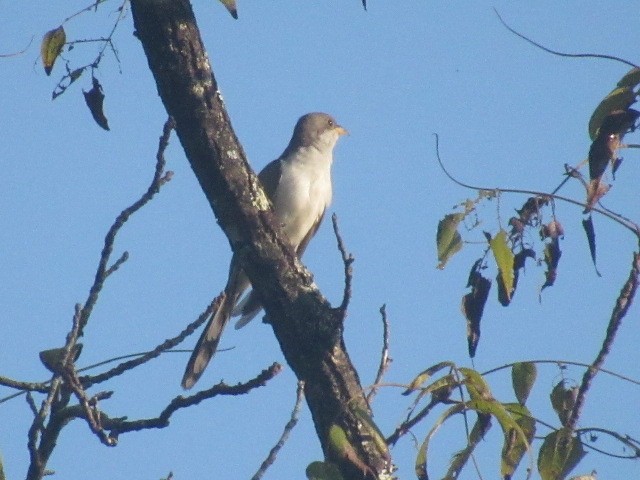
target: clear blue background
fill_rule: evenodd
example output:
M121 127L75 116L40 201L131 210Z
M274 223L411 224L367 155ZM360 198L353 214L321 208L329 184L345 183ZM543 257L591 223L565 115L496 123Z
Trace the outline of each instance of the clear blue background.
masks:
M590 148L586 125L593 109L629 68L611 61L566 59L544 53L506 31L491 8L495 6L514 28L561 51L610 53L638 62L637 5L604 6L601 2L479 2L371 1L366 13L358 0L316 2L239 0L239 21L234 21L217 1L195 0L194 7L213 68L235 128L256 170L281 153L300 114L316 110L331 112L352 134L341 140L335 152L333 204L346 245L355 256L353 297L345 330L347 347L365 385L372 383L378 364L381 341L380 306L385 302L391 326L391 367L384 381L407 384L420 370L445 359L469 366L464 321L459 310L469 268L484 246L469 245L442 271L436 270L435 232L438 220L474 192L453 185L436 165L433 132L440 134L442 159L457 178L479 186L552 190L562 179L563 165L580 163ZM0 2L0 54L21 50L33 36L31 47L22 56L0 59L0 309L2 320L0 374L25 381L49 378L37 357L40 350L63 345L76 303L85 301L106 232L116 215L148 188L165 114L139 42L133 37L131 15L127 15L114 37L120 63L108 52L97 74L105 90L110 133L95 126L80 91L90 89L90 75L83 76L66 94L51 103L51 92L65 69L61 61L47 78L38 59L40 37L87 3L76 1ZM152 348L193 320L225 284L230 250L174 136L166 156L174 176L152 203L132 218L117 238L114 259L127 249L131 259L107 283L86 332L80 366ZM48 466L64 479L159 478L173 471L176 478L250 478L277 439L295 401L295 377L288 368L267 386L242 397L214 399L172 416L170 428L123 435L117 448L102 447L83 422L74 421L63 433ZM502 309L491 292L475 364L480 371L521 359L558 359L591 362L598 351L614 300L628 272L635 239L611 221L595 217L601 278L596 277L580 224L580 208L558 204L556 211L566 230L557 284L538 297L544 270L529 263L512 306ZM187 354L168 354L105 386L117 393L99 406L111 416L154 417L177 394ZM227 330L220 346L236 348L218 356L198 386L245 381L282 356L270 328L256 321L242 331ZM638 436L639 387L600 375L592 388L580 425L605 427ZM8 478L22 478L28 462L26 433L32 418L23 397L0 405L0 448ZM323 293L336 305L341 299L344 272L329 221L325 223L304 257ZM303 478L306 465L322 456L306 406L299 424L266 478ZM628 150L614 187L605 200L608 206L634 219L639 219L637 153ZM640 379L638 315L633 306L605 367ZM69 40L107 36L119 3L111 1L65 24ZM435 436L428 469L435 479L444 473L452 454L464 446L463 422L458 417ZM375 418L387 435L404 418L409 402L397 387L387 387L374 400ZM639 477L640 465L589 453L574 474L597 470L602 479ZM561 376L557 367L542 367L529 404L536 416L557 426L557 419L549 406L548 393ZM482 241L481 230L503 225L526 197L507 195L481 209L483 225L464 238ZM484 478L497 478L502 434L496 424L476 455ZM414 442L409 434L392 451L401 478L413 478ZM508 371L489 376L495 397L513 401ZM97 46L86 43L63 55L74 67L93 60ZM561 191L580 200L585 194L577 181ZM413 431L419 443L436 417ZM583 370L569 368L564 376L578 382ZM596 446L624 453L601 437ZM470 466L460 478L478 478ZM516 478L525 478L524 462Z

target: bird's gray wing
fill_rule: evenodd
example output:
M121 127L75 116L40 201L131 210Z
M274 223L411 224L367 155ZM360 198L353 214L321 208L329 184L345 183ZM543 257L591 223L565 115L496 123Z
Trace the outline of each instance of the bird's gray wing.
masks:
M263 309L257 294L255 291L251 291L233 310L231 314L233 316L242 316L235 324L235 329L240 329L246 325ZM318 218L316 222L302 240L296 251L298 258L301 258L308 244L319 228L324 217L324 211Z
M258 177L261 182L266 195L273 202L275 201L276 191L280 180L282 169L282 164L280 158L272 161L263 168Z
M298 258L301 258L307 246L310 241L314 236L319 228L323 220L325 214L326 208L318 217L315 223L307 233L300 243L296 251Z

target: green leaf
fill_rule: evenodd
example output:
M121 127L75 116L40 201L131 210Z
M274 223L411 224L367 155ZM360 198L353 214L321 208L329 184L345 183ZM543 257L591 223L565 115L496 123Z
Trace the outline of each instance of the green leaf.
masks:
M534 434L532 420L522 420L531 416L526 408L518 404L508 404L504 405L496 400L473 400L467 403L468 408L493 416L498 421L504 435L504 441L500 466L501 474L502 478L509 478L513 473L520 462L525 452L529 451L531 440ZM527 429L526 433L522 426Z
M626 111L635 101L636 95L631 86L626 85L617 87L606 96L595 109L590 119L588 128L590 139L595 140L598 135L599 130L605 118L612 112L618 110ZM635 73L629 77L635 79Z
M55 29L48 31L43 37L41 45L41 56L45 72L48 76L50 75L54 64L61 52L66 40L66 35L63 27L60 26Z
M462 248L462 240L461 236L457 230L459 224L464 218L466 214L460 213L448 214L439 222L437 232L437 251L439 264L437 268L443 269L450 258Z
M359 456L356 450L350 442L345 431L341 427L334 423L329 427L329 447L334 455L339 458L346 459L362 471L365 472L371 470L362 460Z
M423 371L414 378L405 392L403 392L403 395L409 395L413 391L419 388L423 384L434 374L446 367L452 368L456 365L452 362L448 361L444 361L430 367Z
M344 478L341 474L338 467L335 464L328 462L315 461L308 465L305 472L308 480L344 480Z
M433 397L439 400L443 400L448 398L455 387L458 386L457 380L453 374L449 374L435 381L423 389L421 391L421 395L425 395L431 393Z
M457 404L448 409L440 415L427 435L420 447L416 458L415 471L418 480L428 480L427 467L427 452L429 443L431 438L447 419L456 414L463 412L465 409L465 404Z
M535 421L532 417L528 409L523 405L513 403L503 404L506 410L516 422L525 437L520 436L517 430L512 428L508 431L504 432L505 436L501 458L501 473L503 478L511 478L526 452L530 450L530 446L535 434Z
M566 388L566 380L562 380L554 386L550 395L551 405L558 415L559 419L563 426L566 426L573 408L575 404L578 388L574 387Z
M497 419L502 429L505 440L503 445L501 461L501 472L502 478L508 478L515 470L525 452L530 449L530 439L533 435L529 436L503 404L493 399L487 400L483 399L481 400L473 400L467 403L467 407L482 413L489 414ZM507 404L517 415L520 421L523 414L529 415L528 410L524 407L514 404Z
M549 434L544 440L539 452L538 461L538 470L543 480L564 480L573 468L578 464L585 454L582 444L577 437L574 437L571 431L565 428L563 428Z
M477 415L477 419L470 433L468 440L468 445L460 451L454 454L449 468L443 480L456 480L458 477L462 469L466 464L470 458L476 446L480 442L491 427L491 415L479 413Z
M234 19L238 19L238 16L236 2L235 0L220 0L220 1L225 7L229 12Z
M506 299L510 300L513 291L514 277L514 255L508 244L508 235L506 231L501 229L499 233L488 241L495 259L499 271L498 278L499 285L503 290L504 295L506 295Z
M569 480L597 480L596 471L594 470L590 473L592 474L581 475L575 476L570 478Z
M346 434L344 430L336 424L331 424L329 431L329 445L332 450L337 456L342 457L346 456L346 451L353 448L349 442Z
M512 383L515 394L518 401L521 405L525 404L534 383L536 379L537 373L536 365L531 362L518 362L513 365L512 372Z
M626 87L635 88L640 82L640 68L634 66L630 71L625 74L617 84L620 87Z
M494 400L488 385L480 373L472 369L463 367L458 370L462 373L465 378L464 383L472 400ZM492 412L484 412L488 414Z
M362 424L364 428L361 429L376 445L380 451L387 451L387 446L385 437L381 432L368 411L360 406L351 406L351 409L354 414Z

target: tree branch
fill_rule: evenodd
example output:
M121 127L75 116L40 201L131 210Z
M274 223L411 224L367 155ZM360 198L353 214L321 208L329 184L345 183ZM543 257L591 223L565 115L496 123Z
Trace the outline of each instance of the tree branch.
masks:
M136 34L141 41L162 100L168 112L176 121L176 130L192 168L219 223L261 299L285 357L298 379L305 382L305 395L326 458L339 466L344 478L376 478L392 469L388 449L373 442L376 433L357 414L358 410L370 411L357 374L346 351L342 337L342 324L339 312L333 309L314 285L310 274L300 263L290 247L280 234L280 229L256 177L249 167L243 150L234 133L209 63L190 4L187 0L132 0L131 4ZM337 427L343 431L354 454L346 455L331 443L329 432ZM361 467L362 462L369 468L365 473Z
M600 351L592 364L585 372L568 422L566 427L572 430L576 428L584 403L586 399L586 395L594 378L602 366L612 346L617 332L635 296L638 284L638 279L640 275L640 254L634 252L630 273L617 299L611 315L605 338Z

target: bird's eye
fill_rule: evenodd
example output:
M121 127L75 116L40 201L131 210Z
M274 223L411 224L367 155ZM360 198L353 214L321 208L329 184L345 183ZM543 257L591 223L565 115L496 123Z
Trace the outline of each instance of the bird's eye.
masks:
M334 125L334 121L330 119L329 121L328 119L328 125L331 127L335 126Z

